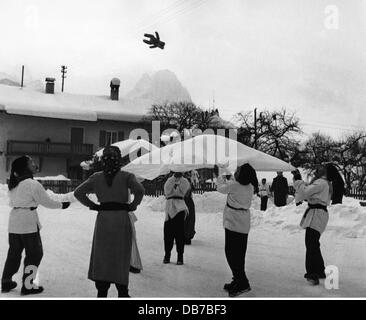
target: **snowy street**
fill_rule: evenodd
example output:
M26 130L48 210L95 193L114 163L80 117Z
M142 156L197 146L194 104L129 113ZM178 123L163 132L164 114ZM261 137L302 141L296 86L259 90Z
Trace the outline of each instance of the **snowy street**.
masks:
M266 212L262 213L258 210L258 199L253 200L252 227L249 237L246 264L247 275L251 284L252 291L239 297L363 297L366 292L366 257L364 253L366 245L366 209L359 206L358 201L347 198L344 204L330 208L330 219L328 228L321 238L322 250L326 265L336 265L339 270L339 290L326 290L323 280L319 286L309 286L303 277L305 248L304 241L304 232L297 225L305 206L296 207L293 203L284 208L274 208L272 203ZM138 219L136 225L138 243L143 262L144 270L139 274L130 274L130 293L132 297L227 297L227 293L221 287L232 279L224 254L224 231L222 227L222 207L224 203L222 196L214 192L195 196L197 212L196 217L196 235L191 246L185 246L185 265L177 267L175 251L173 251L171 264L163 265L163 227L164 215L162 211L163 199L146 197L136 212ZM40 208L40 218L43 225L42 234L44 255L39 274L40 282L45 288L45 292L38 297L95 297L96 291L92 282L87 279L90 249L96 213L86 210L77 202L65 211ZM9 208L2 199L0 209L0 264L2 269L5 260L7 247L7 224ZM19 287L11 293L0 295L1 299L8 297L14 298L19 297ZM114 287L110 290L110 297L116 297L117 293ZM15 277L19 284L20 273Z

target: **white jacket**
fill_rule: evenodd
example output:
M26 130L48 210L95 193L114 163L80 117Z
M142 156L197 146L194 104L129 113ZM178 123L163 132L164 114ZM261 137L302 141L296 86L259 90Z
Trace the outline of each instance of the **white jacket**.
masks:
M294 181L294 187L296 191L296 203L305 200L307 200L309 204L319 204L324 206L328 206L330 202L330 195L329 182L324 179L317 179L311 185L306 185L304 181L300 180ZM300 226L305 229L309 227L319 232L319 233L323 233L327 225L329 218L328 212L321 209L310 209L307 214L303 216L301 221Z
M223 226L224 228L232 231L246 234L249 233L250 227L250 208L253 196L254 191L254 187L250 184L246 185L242 185L236 181L232 180L228 181L219 176L217 179L217 191L224 194L227 194L227 204L224 209L223 220ZM231 208L241 209L237 210Z
M10 213L9 219L8 232L10 233L23 234L34 233L41 229L41 226L38 215L37 210L30 210L31 207L37 207L40 205L52 209L62 209L62 202L56 201L51 198L43 187L40 182L29 178L20 182L16 187L8 192L9 200L9 204L12 209Z
M259 185L259 196L262 197L266 196L270 196L270 191L269 184L267 183L264 184L264 186L261 182Z
M176 214L183 211L188 215L188 208L185 203L184 198L190 188L190 183L186 178L182 177L178 180L178 184L175 188L176 178L172 175L166 182L164 186L164 193L167 199L165 209L166 216L165 221L169 220L169 218L175 218ZM179 197L183 199L168 199L171 197Z

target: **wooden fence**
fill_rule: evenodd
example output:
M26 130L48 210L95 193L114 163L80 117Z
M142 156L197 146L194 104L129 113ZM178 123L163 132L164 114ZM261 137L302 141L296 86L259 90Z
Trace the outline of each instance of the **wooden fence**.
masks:
M80 180L37 180L45 187L43 188L51 190L55 193L65 194L66 193L73 192L76 188L81 182Z
M347 190L345 194L347 195L346 196L354 198L360 200L366 200L366 189L362 189L354 188Z
M81 182L80 180L71 180L67 181L53 180L38 180L46 189L49 189L56 193L64 193L73 192L75 189ZM145 190L145 195L149 196L158 197L164 194L163 185L164 187L164 181L157 182L155 181L144 181L143 183ZM366 198L366 189L361 189L353 188L346 191L345 195L359 200L363 200L361 204L365 204ZM194 187L193 192L198 194L202 194L208 192L216 191L216 185L213 183L203 182L205 183L200 183ZM292 186L289 186L289 194L294 195L294 190Z

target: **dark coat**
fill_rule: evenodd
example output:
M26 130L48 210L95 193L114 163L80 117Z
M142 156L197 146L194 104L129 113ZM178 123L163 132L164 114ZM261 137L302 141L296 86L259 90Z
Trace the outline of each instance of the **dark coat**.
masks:
M341 204L342 202L343 197L345 189L343 180L341 178L340 180L336 180L332 181L332 204Z
M188 215L185 220L185 239L188 240L192 240L196 232L195 231L195 206L192 195L192 189L190 189L186 195L184 199L189 211Z
M277 206L285 206L286 204L288 192L288 183L286 178L282 176L279 176L275 177L271 186L271 191L273 192L274 196L274 204Z
M114 211L99 211L96 220L91 253L88 278L94 281L103 281L125 285L128 285L132 243L132 228L130 218L126 210L116 210ZM87 204L86 194L95 193L99 202L111 202L128 203L129 197L129 188L135 196L141 197L144 190L142 186L131 173L121 171L116 174L113 180L112 187L107 185L103 172L98 172L94 174L77 188L74 193L75 197L82 203Z

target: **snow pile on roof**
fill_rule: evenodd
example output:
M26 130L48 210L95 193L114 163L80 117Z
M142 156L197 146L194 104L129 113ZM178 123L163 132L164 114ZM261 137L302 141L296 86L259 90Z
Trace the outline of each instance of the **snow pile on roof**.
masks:
M155 150L159 148L143 139L137 139L139 140L131 139L125 139L127 140L120 141L112 144L111 146L114 146L119 148L121 152L121 156L124 157L137 151L141 149L143 149L146 151L150 152ZM104 148L103 148L98 151L97 151L95 155L100 158L103 154Z
M98 119L111 120L117 120L135 122L140 121L147 112L151 105L150 101L145 99L121 99L118 101L111 100L109 96L98 96L63 93L48 94L30 89L26 88L20 88L0 85L0 105L7 113L13 114L64 119L68 119L90 121L97 121Z
M284 230L291 233L296 232L301 232L302 230L299 225L301 218L307 207L306 202L297 207L293 202L284 207L275 207L270 199L268 203L268 209L264 212L260 211L260 199L254 195L251 210L251 223L252 227L264 227ZM333 205L328 208L329 216L329 220L326 232L333 232L338 235L349 238L353 238L366 237L366 207L361 207L358 200L345 197L342 205ZM221 224L222 214L226 201L226 196L217 192L208 192L201 195L194 193L194 200L197 214L202 213L211 213L219 218L217 222ZM165 207L165 198L162 196L157 198L149 197L145 197L143 203L153 211L158 212L164 211Z

